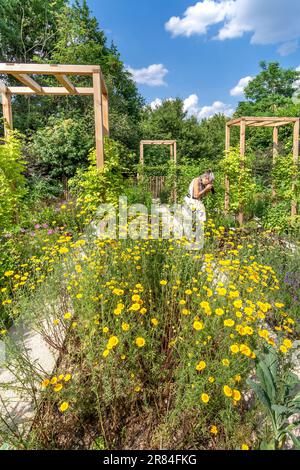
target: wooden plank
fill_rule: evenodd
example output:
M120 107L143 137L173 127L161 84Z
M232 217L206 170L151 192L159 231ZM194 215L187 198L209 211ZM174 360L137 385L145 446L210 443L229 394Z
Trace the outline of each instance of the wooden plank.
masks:
M76 88L68 78L65 74L56 74L55 76L56 78L63 87L71 94L77 94L76 89Z
M4 122L4 136L7 137L9 133L10 130L13 129L12 109L11 102L11 94L8 92L4 93L2 93L2 106Z
M175 141L173 145L174 145L174 156L173 154L174 159L174 163L177 164L177 142Z
M173 140L142 140L141 142L145 145L170 145L175 143L175 141Z
M225 214L228 214L229 210L230 202L230 184L228 175L226 173L225 178L225 204L224 202L225 208ZM226 127L225 136L225 148L226 152L228 152L230 148L230 138L231 130L229 125L227 123Z
M144 164L144 143L142 142L140 142L140 164Z
M107 88L103 75L102 71L100 69L101 79L102 93L108 97L108 92Z
M43 87L43 94L46 95L69 95L70 93L65 88L59 87ZM22 87L16 86L18 87L8 87L8 91L12 94L23 95L31 95L36 93L30 88L28 87ZM95 90L91 87L76 87L76 94L81 95L93 95L94 91Z
M8 63L0 63L0 74L12 74L16 73L35 74L56 75L58 73L69 75L93 75L93 73L100 73L100 66L94 65L72 65L50 64L30 64Z
M103 119L103 125L104 131L103 129L104 135L108 136L109 134L109 113L108 96L104 94L102 94L102 101Z
M300 120L298 119L297 119L294 125L293 140L293 171L292 186L293 198L291 206L291 216L293 217L297 215L297 208L296 193L298 177L298 172L299 150L299 138L300 124Z
M275 165L276 164L276 160L278 156L278 127L274 127L273 132L273 169ZM273 180L272 182L272 189L273 205L275 205L276 190Z
M26 74L12 73L13 76L22 83L24 84L38 94L44 94L43 88L34 80Z
M101 80L100 73L93 73L94 102L95 126L96 149L96 153L97 167L102 169L104 166L104 146L103 125L102 102L102 97Z
M246 142L246 124L245 120L241 120L240 129L240 155L241 159L240 162L240 166L241 170L243 170L245 165L244 158L245 158ZM243 207L241 202L239 202L239 214L238 218L240 226L242 226L244 221L244 214Z

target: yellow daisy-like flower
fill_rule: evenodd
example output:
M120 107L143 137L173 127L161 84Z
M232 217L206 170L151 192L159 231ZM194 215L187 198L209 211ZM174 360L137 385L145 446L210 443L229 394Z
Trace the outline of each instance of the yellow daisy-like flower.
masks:
M105 359L109 354L111 352L107 349L102 353L104 354L102 354Z
M238 344L234 344L230 346L230 350L233 354L237 354L238 353L240 349Z
M136 338L135 343L139 348L141 348L145 346L145 339L141 337L137 337L139 338Z
M225 320L224 321L224 326L229 327L230 327L234 326L235 322L235 321L231 319L227 319Z
M165 280L161 280L160 283L160 285L164 286L167 285L167 281Z
M242 443L241 450L245 451L249 450L249 446L248 445L244 443L243 445Z
M114 347L118 345L119 341L118 337L116 336L111 336L108 341L107 345L107 349L109 350L114 348Z
M237 402L241 400L241 394L238 390L234 389L233 391L233 395L232 395L234 400Z
M204 326L204 324L200 321L195 321L193 325L193 328L197 331L203 330Z
M72 375L68 373L68 375L67 373L64 377L64 381L67 382L71 380L72 376Z
M237 301L236 299L233 303L234 307L238 309L242 308L242 304L243 305L241 300L239 298Z
M67 402L63 402L60 406L59 408L61 412L65 412L69 407L69 403Z
M50 385L50 380L48 379L47 379L43 380L43 382L41 383L41 387L44 388L48 387L49 383Z
M222 362L223 366L228 367L229 367L230 363L231 362L227 359L223 359Z
M201 399L203 403L207 404L209 402L210 398L210 396L208 394L204 393L201 395Z
M122 322L122 330L125 332L129 331L130 327L130 326L129 324L124 322L123 324Z
M208 378L208 380L210 383L214 383L215 382L215 378L211 376Z
M158 320L156 318L152 318L151 321L152 325L156 327L158 324Z
M223 393L224 391L225 396L230 397L232 397L233 393L233 390L227 385L226 384L223 388Z
M212 425L210 429L210 432L211 434L216 436L218 434L218 430L217 426L213 425Z
M201 361L197 364L196 369L197 371L201 371L205 369L206 368L206 364L205 361Z
M221 308L217 308L215 311L216 315L218 316L222 316L224 314L224 310Z
M54 392L58 392L62 390L63 386L61 383L57 383L53 388Z

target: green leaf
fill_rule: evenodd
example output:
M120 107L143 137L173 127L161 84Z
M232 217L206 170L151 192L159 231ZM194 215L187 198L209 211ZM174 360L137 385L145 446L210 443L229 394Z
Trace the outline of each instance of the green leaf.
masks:
M258 398L264 406L268 407L267 408L270 413L272 412L270 399L269 398L267 394L262 387L258 384L254 382L250 379L248 379L247 382L249 384L256 394Z

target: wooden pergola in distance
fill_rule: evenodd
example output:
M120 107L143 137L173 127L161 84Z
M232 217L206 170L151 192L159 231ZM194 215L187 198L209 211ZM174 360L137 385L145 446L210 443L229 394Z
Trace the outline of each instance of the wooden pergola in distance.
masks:
M142 140L140 143L140 163L144 165L144 146L147 145L162 145L169 146L170 148L170 157L176 164L177 160L177 141L175 140Z
M290 124L292 124L294 129L293 136L293 160L294 168L292 182L292 190L295 195L298 172L299 148L299 138L300 120L299 118L285 117L241 117L227 122L226 127L226 138L225 142L226 151L230 150L230 145L231 127L236 126L240 126L240 145L241 165L243 165L243 157L245 156L246 146L246 127L269 127L273 128L273 166L276 161L276 158L278 154L278 131L279 127ZM230 186L228 177L226 175L225 182L225 212L228 214L230 202ZM295 200L292 200L291 215L293 216L297 215L297 204ZM242 207L240 204L239 213L239 221L242 225L244 216ZM272 191L274 197L276 193L274 186L273 185Z
M43 96L50 95L74 95L93 96L94 104L95 126L96 150L97 167L101 169L104 165L104 145L103 147L104 136L109 134L108 103L108 94L106 85L101 70L100 66L90 65L70 65L36 64L0 63L0 74L10 75L15 77L24 86L8 86L0 80L0 91L2 95L2 103L4 122L5 135L7 135L8 129L13 129L12 106L11 99L12 95L28 95L35 94ZM40 85L29 75L51 75L56 78L60 86L46 87ZM90 76L92 79L92 87L75 87L68 76Z

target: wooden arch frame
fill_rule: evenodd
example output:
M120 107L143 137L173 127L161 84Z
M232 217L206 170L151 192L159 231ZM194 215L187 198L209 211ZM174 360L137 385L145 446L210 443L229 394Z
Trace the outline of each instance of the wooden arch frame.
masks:
M175 165L177 161L177 141L175 140L142 140L140 143L140 164L144 164L144 146L147 145L162 145L169 146L170 148L170 159L174 161Z
M278 152L278 131L279 127L290 124L292 124L294 129L293 136L293 162L294 168L292 182L292 191L295 193L297 181L299 153L299 140L300 120L299 118L285 117L241 117L227 122L226 127L225 148L227 152L230 148L231 127L236 126L240 126L240 147L241 165L243 165L243 157L245 156L246 148L246 127L273 127L273 166L275 162ZM225 213L228 213L230 204L230 186L227 174L225 177ZM291 206L291 216L297 216L297 204L295 200L293 200ZM243 207L240 204L239 211L239 222L241 226L244 219ZM273 196L277 195L274 185L272 191Z
M6 136L8 131L13 128L13 124L11 98L13 94L20 95L26 95L37 94L42 96L51 95L89 95L93 96L94 104L95 128L96 150L96 159L98 168L104 168L104 136L109 134L108 101L108 94L106 85L101 70L100 66L90 65L66 65L34 64L0 63L0 74L10 75L15 77L23 86L16 86L11 87L0 81L0 91L2 95L2 103L4 122L4 131ZM44 87L39 85L30 75L51 75L55 77L61 86L53 87ZM92 77L92 87L75 87L68 76L88 76Z

